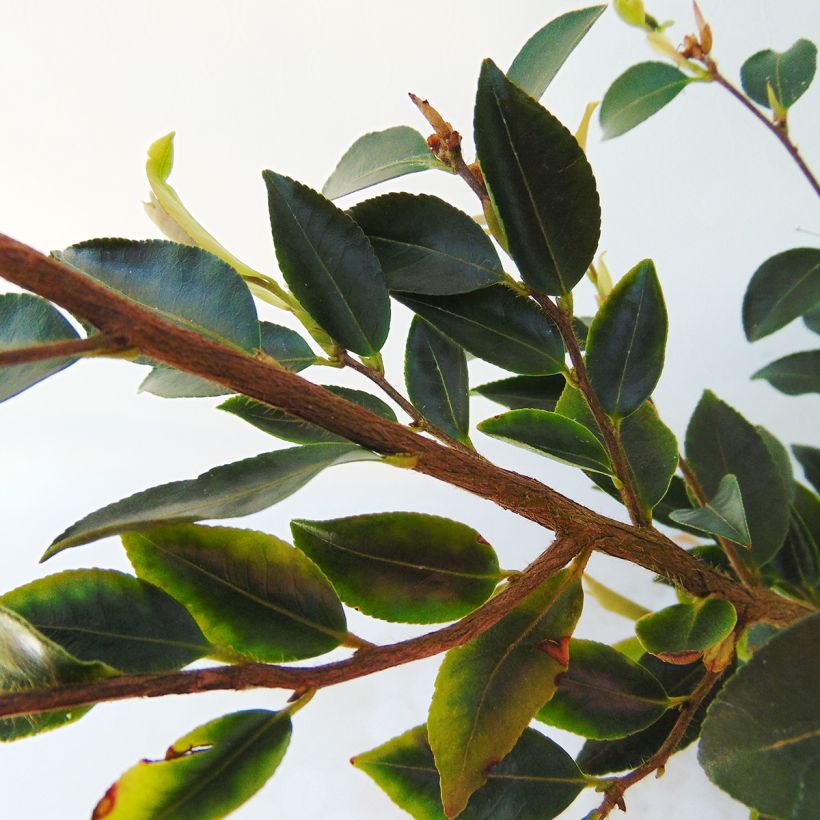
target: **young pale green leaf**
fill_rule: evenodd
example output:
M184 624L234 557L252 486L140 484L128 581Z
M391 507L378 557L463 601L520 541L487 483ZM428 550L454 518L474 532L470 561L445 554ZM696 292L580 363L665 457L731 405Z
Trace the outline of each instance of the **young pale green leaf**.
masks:
M415 130L406 126L396 126L382 131L368 133L356 140L343 156L323 187L322 194L329 199L336 199L359 190L402 175L434 168L450 170L433 155L423 136Z
M350 444L321 444L287 449L268 453L211 469L195 479L173 482L148 489L101 508L75 523L56 538L43 556L44 560L67 548L91 542L106 536L168 524L239 517L265 509L294 493L324 469L335 464L378 459L372 453Z
M620 594L594 579L590 575L584 574L584 583L586 592L593 596L597 603L606 610L625 618L634 621L650 612L647 608Z
M774 575L774 583L782 587L793 596L801 597L815 604L820 604L820 496L798 482L795 486L795 496L792 503L789 529L783 546L765 568ZM790 586L785 588L784 581Z
M768 259L757 269L749 283L743 301L743 323L746 336L749 341L756 341L776 331L820 305L820 249L804 247L792 249L778 254Z
M583 425L571 419L554 412L534 409L520 409L506 412L479 423L477 427L481 432L534 450L563 462L589 470L611 474L612 468L606 451L596 436Z
M620 738L648 727L662 716L669 706L667 695L660 683L646 669L611 647L594 641L574 639L570 642L570 662L567 672L560 677L558 687L553 697L538 711L537 719L548 724L589 738L602 739Z
M290 740L292 729L289 711L248 710L225 715L195 729L168 748L164 760L143 760L124 773L109 789L94 809L91 820L141 820L145 818L195 818L199 820L215 820L231 813L257 792L274 773L284 756Z
M600 204L593 173L584 153L571 133L546 110L504 76L491 60L485 60L480 73L474 118L475 140L482 171L500 216L511 254L525 282L542 293L566 295L583 276L594 256L600 234Z
M656 113L678 95L684 88L692 80L676 68L666 63L654 62L646 62L632 66L615 80L605 94L600 110L599 116L604 138L609 139L624 134Z
M446 816L454 817L464 810L472 794L486 782L490 770L512 750L534 715L555 692L558 677L567 669L569 640L581 611L583 594L578 576L572 570L564 570L539 587L494 626L471 642L448 652L438 674L428 722L429 740L441 778L442 800Z
M497 558L492 548L477 531L463 524L442 517L408 512L363 515L326 521L295 520L291 525L295 545L313 560L331 581L345 603L369 615L390 621L417 623L434 623L459 619L488 599L501 578Z
M820 392L820 349L816 350L804 351L792 354L779 359L765 366L753 374L752 379L764 379L781 392L790 395L798 395Z
M347 442L345 438L261 402L239 395L225 401L216 408L237 416L266 433L291 442L306 445L324 443ZM364 391L332 385L324 385L325 389L339 396L357 404L386 419L396 421L396 415L390 407L380 399Z
M820 678L820 614L799 621L770 640L730 679L710 707L703 728L703 736L699 750L699 762L713 782L730 795L764 814L796 820L812 820L820 815L820 700L817 696L817 683Z
M547 375L560 372L564 365L564 348L558 329L534 302L521 296L504 286L491 286L470 293L448 296L425 296L414 294L393 294L397 299L473 355L511 371L531 375Z
M447 295L467 292L501 282L505 276L501 262L492 243L482 229L471 217L435 196L391 193L362 202L347 212L358 223L370 241L379 260L389 289L402 292L436 295Z
M682 509L671 512L670 517L673 521L685 524L692 528L725 538L735 543L748 547L752 543L740 488L736 477L728 473L719 483L717 491L712 499L699 509Z
M820 305L810 310L803 314L803 322L807 328L816 334L820 334Z
M528 408L554 411L558 400L566 384L565 376L557 374L548 376L515 376L487 383L473 388L471 392L484 397L511 409L523 409Z
M28 294L0 294L0 352L42 344L75 340L79 338L76 331L55 307L42 298ZM46 360L29 364L0 367L0 402L16 395L51 375L67 367L74 362L76 358L60 358Z
M742 496L752 542L751 554L745 554L757 567L765 564L782 546L789 520L789 493L782 480L778 466L760 434L747 420L709 391L705 391L688 425L686 436L686 448L687 460L697 476L708 498L714 496L723 477L729 473L736 475Z
M179 525L123 535L123 544L139 577L163 589L186 607L211 643L232 649L254 660L274 663L318 656L338 646L346 634L346 621L339 598L321 571L299 551L275 537L254 531L192 525Z
M619 281L593 320L587 340L586 363L590 380L604 409L610 416L619 419L630 415L650 397L660 377L663 366L668 325L667 314L662 292L652 260L643 260Z
M463 349L418 316L412 320L407 342L405 360L405 379L410 400L428 420L455 438L465 442L469 442L469 384L466 358Z
M767 88L770 84L778 104L788 110L807 90L815 74L817 58L817 47L808 39L799 39L785 52L779 53L769 49L758 52L747 59L741 68L741 84L746 94L758 104L767 108L771 107Z
M460 820L549 820L565 809L587 784L586 779L572 760L561 747L535 730L527 727L514 748L500 763L490 769L486 784L473 794L468 805L459 816ZM370 777L390 798L397 806L418 820L445 820L441 799L440 780L428 739L427 726L418 726L376 748L351 758L351 763Z
M267 187L271 227L279 265L292 292L314 319L344 348L368 357L378 352L386 339L390 322L390 303L386 284L378 261L369 242L357 224L345 213L317 192L300 183L272 171L262 173Z
M31 582L1 596L0 605L22 616L43 635L79 660L103 662L121 671L131 673L164 671L182 667L207 654L211 647L186 609L155 586L125 574L109 570L84 569L66 571Z
M552 20L530 38L516 56L507 74L507 78L532 97L539 100L561 67L606 8L604 4L568 12Z
M792 445L792 451L795 457L802 467L806 478L815 490L820 492L820 449L806 445Z

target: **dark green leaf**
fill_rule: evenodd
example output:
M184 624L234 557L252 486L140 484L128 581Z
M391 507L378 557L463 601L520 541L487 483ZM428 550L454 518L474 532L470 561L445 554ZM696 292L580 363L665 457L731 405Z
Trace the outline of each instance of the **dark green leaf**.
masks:
M794 473L792 468L791 459L785 445L765 428L757 424L755 428L761 437L770 453L777 467L781 480L785 487L790 501L794 498Z
M468 805L459 816L460 820L548 820L555 817L574 800L586 784L584 777L572 760L560 746L533 729L527 728L514 748L500 763L490 769L486 784L473 794ZM441 802L440 781L428 740L426 726L418 726L368 752L356 756L350 761L373 780L397 806L418 820L444 820L445 816Z
M605 9L605 4L567 12L549 22L528 40L515 58L507 74L508 78L535 99L539 99L543 94L563 64Z
M298 300L332 337L348 350L367 356L376 354L386 339L390 322L390 303L383 273L368 240L355 222L323 196L302 184L272 171L264 171L263 176L267 186L271 227L278 261L288 285Z
M123 543L138 576L163 589L184 605L193 616L209 641L218 646L226 646L254 660L276 663L321 655L336 647L346 635L346 621L339 598L320 570L299 551L275 537L254 531L192 525L179 525L123 535Z
M583 607L580 580L573 571L564 570L536 589L525 600L487 631L472 641L447 653L438 674L428 722L429 740L441 778L442 800L447 817L454 817L465 808L472 794L486 782L491 767L503 759L514 747L533 716L555 692L558 676L567 669L569 639Z
M567 672L560 677L557 692L539 711L536 718L548 724L589 738L606 739L623 737L645 728L660 718L669 706L668 698L663 688L650 672L611 647L593 641L574 639L570 643L570 663Z
M195 479L173 482L148 489L97 510L74 524L54 540L42 559L49 558L64 549L93 541L105 536L167 524L244 516L264 509L287 497L302 487L326 467L347 462L378 459L372 453L352 445L327 444L299 447L268 453L211 469Z
M467 292L501 282L505 276L499 257L492 243L482 229L471 217L435 196L391 193L357 204L347 212L360 226L369 239L380 261L389 290L434 295L446 295Z
M584 153L571 133L539 104L506 78L491 60L485 60L482 66L476 101L474 125L476 146L483 173L500 216L511 253L524 280L538 291L551 294L568 293L584 275L595 253L600 233L600 204L593 173Z
M312 559L333 583L343 601L366 614L389 621L428 623L456 620L474 609L490 597L501 577L495 552L476 530L442 517L406 512L363 515L326 521L297 520L290 523L295 545Z
M649 260L643 260L618 282L593 320L587 340L586 363L590 380L605 411L611 416L619 419L630 415L650 397L660 377L663 366L668 325L666 308L654 264Z
M55 307L45 300L29 294L1 294L0 299L0 352L47 343L70 341L80 338L75 330ZM72 364L77 359L71 358L47 359L30 364L0 367L0 402L20 393L40 381Z
M156 672L180 668L209 653L209 645L189 613L178 603L156 587L126 574L109 570L86 569L66 571L31 582L0 597L0 605L16 612L49 639L79 660L103 662L123 672Z
M419 317L413 317L408 337L405 360L405 379L409 397L414 406L431 422L455 438L465 442L469 442L469 384L466 358L463 349Z
M423 136L415 130L406 126L396 126L382 131L368 133L356 140L344 155L322 189L322 194L329 199L335 199L356 191L402 175L432 168L448 170L431 152Z
M713 498L702 507L694 510L689 509L675 510L669 515L672 520L719 537L723 537L742 546L750 546L751 539L742 497L736 477L730 473L723 477Z
M816 72L817 47L808 39L799 39L785 52L779 53L769 49L760 51L748 58L741 68L741 84L747 95L760 105L769 108L770 104L767 87L770 83L777 100L783 108L788 109L799 99L808 88Z
M789 395L797 395L820 392L820 349L809 351L803 351L786 356L771 363L753 374L752 379L765 379L779 391Z
M789 585L788 590L790 594L796 594L816 604L820 604L820 596L817 591L820 586L820 497L802 484L795 484L795 499L792 504L789 528L783 547L765 568L774 572L776 583L784 581Z
M199 727L178 740L166 751L164 760L142 760L126 772L109 789L94 809L92 820L136 820L140 818L187 818L199 820L215 820L231 813L257 792L275 772L289 744L292 729L289 711L247 710L226 715Z
M293 372L299 372L316 363L317 358L306 341L295 331L289 328L265 321L261 321L260 325L261 335L261 350L276 360L280 365Z
M673 475L667 491L663 497L653 509L653 516L655 521L664 525L700 536L700 532L673 520L669 517L672 511L681 509L692 508L693 503L687 491L685 481L679 475Z
M820 678L820 615L815 614L798 622L771 639L729 680L708 711L699 752L699 761L712 781L735 798L761 812L793 820L812 820L820 815L820 700L817 696L817 683Z
M622 135L653 115L678 95L684 88L692 80L676 68L665 63L655 62L646 62L632 66L616 79L604 95L599 116L605 139Z
M820 306L806 312L803 316L803 322L808 329L817 334L820 334Z
M404 294L394 294L396 298L458 344L476 356L511 371L531 375L547 375L560 372L564 365L564 348L558 330L534 302L515 293L505 286L491 286L465 294L438 297Z
M749 341L755 341L768 335L820 305L820 248L796 248L778 254L765 261L757 270L748 285L743 302L743 323L746 336Z
M554 411L558 400L566 384L565 378L561 375L549 376L516 376L499 380L475 387L471 392L482 396L511 409L519 409L530 408Z
M806 478L815 490L820 492L820 449L806 445L792 445L792 451L795 457L802 467Z

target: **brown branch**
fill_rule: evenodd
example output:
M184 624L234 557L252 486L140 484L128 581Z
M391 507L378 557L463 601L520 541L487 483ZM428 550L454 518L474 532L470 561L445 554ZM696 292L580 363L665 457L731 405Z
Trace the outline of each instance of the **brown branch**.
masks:
M126 346L101 334L86 338L43 344L39 344L28 347L5 350L0 351L0 367L4 367L31 363L45 360L79 356L91 353L102 354L118 352L123 350Z

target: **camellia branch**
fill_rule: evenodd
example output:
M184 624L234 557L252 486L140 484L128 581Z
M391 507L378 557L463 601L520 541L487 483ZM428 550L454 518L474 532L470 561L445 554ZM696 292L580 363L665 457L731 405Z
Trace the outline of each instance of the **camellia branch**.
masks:
M91 354L101 355L120 352L128 347L105 336L97 335L86 338L37 345L0 351L0 367L27 364L46 360L80 356Z

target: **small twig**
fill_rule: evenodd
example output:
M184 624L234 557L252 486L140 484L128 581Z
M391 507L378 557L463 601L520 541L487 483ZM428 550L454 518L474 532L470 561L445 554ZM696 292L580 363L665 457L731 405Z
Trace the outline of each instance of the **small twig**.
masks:
M126 345L104 335L95 335L91 337L66 341L34 345L29 347L4 350L0 351L0 367L27 364L52 359L81 356L91 354L101 355L118 352L127 349Z

